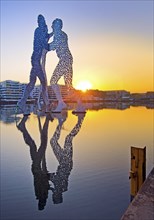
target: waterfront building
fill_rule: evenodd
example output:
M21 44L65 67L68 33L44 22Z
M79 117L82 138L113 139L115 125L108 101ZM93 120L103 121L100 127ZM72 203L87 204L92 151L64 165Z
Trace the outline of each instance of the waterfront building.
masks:
M32 99L36 99L37 100L41 92L41 86L40 85L36 85L32 91L30 95Z
M146 93L146 97L152 101L154 101L154 92L152 90L151 92L148 92Z
M26 83L21 83L17 81L7 80L6 81L0 82L0 101L3 102L16 102L22 98L24 92L27 85ZM40 95L40 100L42 100L41 91L41 87L40 85L36 85L30 94L28 98L30 100L38 100L38 99ZM48 86L47 90L48 90L49 99L52 100L56 100L56 97L51 87L52 86ZM61 93L63 98L66 97L67 93L67 86L63 85L60 85L60 87Z
M94 90L90 90L85 93L88 95L93 95L91 96L99 98L99 100L108 101L125 101L130 100L130 92L123 90L110 90L106 91Z
M140 101L144 102L144 101L153 103L154 101L154 92L150 91L146 93L135 93L129 94L131 93L125 90L110 90L106 91L94 90L89 90L83 93L83 92L79 90L75 90L76 95L78 95L83 98L81 99L86 102L91 101L95 102L94 101L98 102L105 101L119 101L123 102L132 101ZM9 80L5 80L7 81L0 82L0 101L3 102L14 102L14 103L21 99L23 95L25 88L27 84L26 83L22 83L15 81ZM41 94L41 87L40 85L36 85L30 94L28 98L28 101L33 102L38 100L39 97L39 101L43 101ZM68 92L67 86L63 85L60 85L60 88L63 99L67 102L75 102L75 96L69 97ZM54 92L50 86L47 87L48 92L49 100L53 101L57 99Z
M103 94L104 100L112 100L110 101L115 100L120 101L129 100L130 98L130 92L123 90L113 90L109 91L103 91Z
M32 92L32 98L37 100L40 95L40 100L42 101L43 99L41 93L41 86L39 85L37 86L35 86ZM56 100L56 96L54 92L51 87L52 86L48 86L47 88L49 100ZM60 87L61 93L63 98L65 98L67 94L67 87L64 85L60 85Z
M147 101L145 102L150 102L154 103L154 92L150 91L152 92L142 93L132 93L131 96L133 101L143 102Z
M9 80L5 80L7 81L0 82L0 100L3 101L15 101L19 100L22 96L24 88L23 87L20 82Z

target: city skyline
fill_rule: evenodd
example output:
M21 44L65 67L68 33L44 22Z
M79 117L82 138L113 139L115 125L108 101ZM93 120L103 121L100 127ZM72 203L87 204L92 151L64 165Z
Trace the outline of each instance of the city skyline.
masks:
M126 91L132 93L134 93L130 91L125 89L116 89L104 90L96 88L90 88L81 90L83 89L74 88L77 90L79 90L84 93L85 92L93 90L98 91L96 90L101 91L105 91L103 92L110 91ZM8 81L13 81L11 82L15 83L13 82L18 83L21 85L22 85L26 86L28 83L29 82L24 83L26 82L20 82L19 80L7 79L8 80L0 81L0 85ZM154 94L154 91L152 90L147 90L149 91L139 92L140 93L153 92ZM39 83L37 84L35 84L34 89L35 87L39 87L42 85ZM60 88L61 86L64 87L62 86L66 87L64 86L68 87L67 86L63 84L59 84ZM47 85L47 87L50 87L50 85Z
M37 17L39 13L45 16L49 31L51 33L51 23L57 17L61 18L64 22L64 26L63 30L68 34L69 42L69 46L74 59L73 69L74 71L73 82L74 88L82 81L88 80L92 85L91 89L108 90L119 90L124 89L131 92L144 92L153 90L153 12L153 1L63 1L1 1L1 81L11 79L17 81L19 80L23 83L28 83L31 66L30 60L33 46L33 37L34 31L37 26ZM47 74L48 84L49 85L50 78L57 62L57 58L55 52L48 52L47 57L46 70ZM59 82L64 83L63 80Z

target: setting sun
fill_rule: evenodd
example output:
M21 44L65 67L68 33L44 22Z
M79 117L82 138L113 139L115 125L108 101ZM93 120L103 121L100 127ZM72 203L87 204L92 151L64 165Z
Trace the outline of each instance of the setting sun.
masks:
M76 85L76 89L81 90L85 92L87 90L92 88L92 84L88 81L81 81Z

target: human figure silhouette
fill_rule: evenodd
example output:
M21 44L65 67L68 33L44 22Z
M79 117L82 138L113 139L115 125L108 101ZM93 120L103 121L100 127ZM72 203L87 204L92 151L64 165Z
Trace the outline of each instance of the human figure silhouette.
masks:
M46 82L47 84L47 79L45 67L46 61L46 57L48 50L44 49L42 50L41 63L41 64L44 75ZM41 84L40 86L40 90L37 102L38 109L41 110L42 110L41 107L40 103L41 99L41 94L43 97L43 89ZM47 35L46 37L46 41L48 44L49 39L53 34L54 33L51 33ZM46 111L49 111L50 109L50 104L47 110L46 108ZM47 91L47 96L48 94L48 89ZM47 31L48 33L48 28ZM46 27L47 29L47 26Z
M50 84L55 94L58 101L58 104L56 108L53 112L61 112L63 108L64 110L66 107L66 105L62 98L59 85L57 84L59 80L63 75L65 84L67 87L69 94L75 94L74 89L72 85L73 69L72 67L73 63L73 58L68 46L68 38L67 34L63 31L62 32L63 23L61 19L56 18L53 22L52 24L53 34L53 40L49 45L49 50L56 50L57 55L59 59L59 61L54 71L50 81ZM81 102L81 98L74 95L75 100L76 98L77 104L77 111L81 111L81 112L85 111L85 110Z
M58 114L58 118L59 122L53 135L53 136L50 141L51 146L56 157L59 163L56 173L51 173L50 175L50 179L54 186L55 187L51 187L51 189L53 193L52 197L54 205L55 204L62 203L63 201L63 192L67 191L68 189L68 181L73 165L73 143L73 138L77 135L81 128L85 114L80 113L75 115L79 118L76 124L69 134L66 136L65 141L63 149L58 142L61 132L63 123L67 119L62 116L63 115Z
M49 113L46 117L44 124L42 129L39 115L38 118L39 128L41 141L40 146L38 149L34 141L31 137L27 130L26 125L25 125L28 118L28 116L24 116L21 121L17 127L22 133L26 144L29 146L32 163L31 170L34 177L34 187L36 198L38 201L38 208L39 210L43 210L46 204L46 203L48 196L48 190L50 189L49 180L49 175L46 164L45 153L47 145L48 135L48 131L49 121L53 120L50 114Z
M49 109L49 102L47 88L47 81L45 71L45 66L44 68L45 62L45 52L44 50L48 51L49 48L48 43L49 38L53 35L52 34L48 34L48 29L44 18L43 15L39 15L38 18L38 26L35 31L34 34L33 51L31 59L32 68L30 74L30 80L25 89L23 96L19 101L16 106L23 110L23 111L26 115L26 110L25 106L27 99L34 87L36 82L37 77L38 77L41 83L42 89L41 87L42 92L42 96L45 104L46 106L46 111L50 110ZM43 62L43 63L40 62L44 61Z

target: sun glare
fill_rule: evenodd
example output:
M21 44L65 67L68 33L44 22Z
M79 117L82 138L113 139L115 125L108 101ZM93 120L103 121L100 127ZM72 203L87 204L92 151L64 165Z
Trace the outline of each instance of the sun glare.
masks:
M87 90L92 88L92 84L88 81L82 81L78 83L76 87L76 89L81 90L84 92Z

